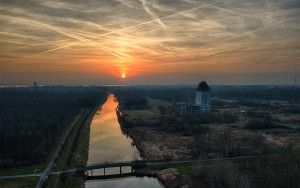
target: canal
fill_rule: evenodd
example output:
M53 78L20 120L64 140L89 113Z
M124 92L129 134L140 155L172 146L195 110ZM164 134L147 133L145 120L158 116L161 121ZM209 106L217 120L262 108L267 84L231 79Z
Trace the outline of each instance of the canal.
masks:
M116 112L116 110L118 107L118 102L114 95L112 94L108 96L106 101L94 116L90 126L90 134L89 149L88 164L92 164L102 162L124 161L131 160L141 159L140 154L136 147L132 144L133 142L131 138L127 136L122 133ZM163 187L159 181L155 178L149 177L128 177L124 178L109 180L94 180L85 182L85 188L98 188L102 187L117 188L121 188L125 187L136 188L140 187L147 188L161 188ZM119 171L118 167L117 169L107 169L106 174L113 173ZM92 175L103 174L103 170L98 170L94 171ZM124 172L130 171L130 169L125 168L121 170Z

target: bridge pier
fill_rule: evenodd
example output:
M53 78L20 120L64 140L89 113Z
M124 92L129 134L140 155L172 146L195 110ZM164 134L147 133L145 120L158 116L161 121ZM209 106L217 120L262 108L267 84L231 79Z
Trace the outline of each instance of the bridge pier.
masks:
M120 174L122 174L122 167L120 165Z
M103 170L105 176L106 174L105 167L103 168L104 172Z

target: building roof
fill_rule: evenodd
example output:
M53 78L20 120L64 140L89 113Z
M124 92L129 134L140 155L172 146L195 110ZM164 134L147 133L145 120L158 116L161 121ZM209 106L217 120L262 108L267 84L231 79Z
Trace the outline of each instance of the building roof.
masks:
M207 81L201 81L198 86L197 89L197 91L211 91L211 90L206 82Z

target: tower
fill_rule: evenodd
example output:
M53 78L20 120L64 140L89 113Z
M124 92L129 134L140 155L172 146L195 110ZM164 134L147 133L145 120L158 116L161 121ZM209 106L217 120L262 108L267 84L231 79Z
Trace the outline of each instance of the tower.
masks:
M210 111L210 93L211 91L206 81L201 81L198 86L196 90L196 94L195 105L198 111L202 112L206 112Z

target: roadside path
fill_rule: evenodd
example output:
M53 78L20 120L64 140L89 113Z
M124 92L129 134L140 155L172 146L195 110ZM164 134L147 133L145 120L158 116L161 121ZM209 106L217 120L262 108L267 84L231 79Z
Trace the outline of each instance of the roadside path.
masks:
M35 174L26 174L18 175L4 176L0 176L0 180L5 179L12 179L19 178L34 177L38 177L42 174L41 173L37 173Z
M63 136L63 137L59 143L59 144L57 147L57 148L52 156L52 158L47 167L40 175L40 178L35 188L42 188L46 180L47 180L54 165L56 160L57 160L60 153L63 147L67 140L67 139L71 132L74 127L84 113L83 109L81 112L76 118L71 125L71 126L68 127ZM25 174L24 177L26 177Z
M176 160L172 161L168 160L146 160L130 161L108 162L98 163L89 165L82 167L75 168L62 171L50 172L51 171L47 168L43 173L31 174L18 175L10 176L0 176L0 179L6 179L19 178L28 177L41 176L41 178L43 174L47 170L49 170L45 175L47 178L49 175L70 174L89 170L105 168L120 167L124 166L141 167L153 167L174 165L181 164L199 164L197 165L206 164L211 164L212 162L223 161L229 161L243 163L252 161L254 159L262 158L269 159L269 160L273 157L283 156L286 154L280 153L277 154L257 155L250 155L234 157L224 158L220 158L201 160ZM51 166L50 163L49 166Z
M184 160L139 160L127 161L109 162L105 162L92 164L81 167L74 168L62 171L52 172L51 174L55 175L60 174L65 174L88 171L89 170L108 168L123 167L128 166L141 168L142 167L150 167L169 166L181 164L193 164L198 165L205 164L209 164L220 161L228 161L242 163L253 161L253 160L261 158L269 159L280 156L284 156L284 154L269 154L267 155L249 155L233 157L223 158L204 159Z

